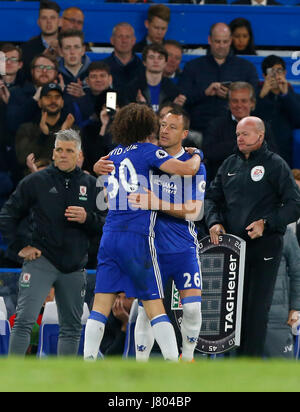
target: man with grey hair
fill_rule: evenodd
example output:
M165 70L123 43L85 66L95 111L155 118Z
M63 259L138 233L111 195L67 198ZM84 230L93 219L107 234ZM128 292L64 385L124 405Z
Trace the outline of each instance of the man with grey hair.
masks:
M19 292L16 319L11 336L9 354L24 356L29 344L31 331L51 287L55 287L55 294L58 310L60 329L58 345L58 355L77 355L82 330L81 319L85 294L86 282L85 268L90 241L101 229L101 216L96 207L97 190L95 177L85 174L77 165L81 155L81 142L79 134L75 130L69 129L57 132L53 154L53 165L39 172L33 173L22 180L0 212L0 230L7 242L14 242L19 222L31 213L33 224L33 230L24 243L19 255L24 261L19 283Z
M205 217L212 243L218 246L220 234L228 233L238 236L246 241L247 245L246 252L241 344L239 354L243 356L263 356L269 310L272 302L273 292L282 253L283 237L287 225L292 222L297 221L300 215L300 193L289 168L285 161L278 155L268 150L264 140L265 128L263 121L256 117L246 117L238 122L236 129L237 142L238 150L224 161L215 178L206 192L205 209Z
M224 160L228 157L233 154L237 147L236 136L236 127L238 122L244 118L250 116L255 109L256 101L255 91L252 85L247 82L239 81L237 82L232 82L228 90L228 110L225 114L214 119L209 124L203 138L203 146L202 148L204 153L208 176L209 181L213 180L219 168ZM270 126L266 123L266 130L265 139L271 151L277 152L272 131Z
M133 27L128 22L120 22L113 29L111 38L110 40L114 50L111 55L104 60L105 63L109 65L113 81L113 88L119 90L141 74L144 70L143 64L140 58L133 52L133 48L136 42L135 32Z

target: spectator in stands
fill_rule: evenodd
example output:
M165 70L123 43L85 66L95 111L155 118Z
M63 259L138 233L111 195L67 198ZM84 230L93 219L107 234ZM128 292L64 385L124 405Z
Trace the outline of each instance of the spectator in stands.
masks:
M39 115L39 108L37 103L40 96L41 88L45 85L57 81L58 71L58 66L56 60L52 58L40 55L34 58L31 64L31 82L27 81L22 87L18 86L11 89L10 96L7 106L7 113L6 120L8 132L14 134L22 123L33 121L34 118Z
M48 0L44 0L40 2L39 17L37 23L41 31L41 32L38 36L34 37L22 45L24 66L25 72L27 77L30 78L30 65L34 57L43 53L46 51L54 56L57 56L58 38L59 23L60 19L59 15L60 11L60 6L53 1Z
M170 9L166 6L162 4L155 4L157 5L150 6L148 10L148 14L147 18L144 23L147 30L147 34L143 40L136 44L134 48L134 52L142 52L145 47L150 44L155 43L163 44L170 20Z
M175 40L166 40L164 43L164 47L168 53L168 57L167 64L164 70L164 76L169 78L170 79L176 84L178 84L180 78L182 73L182 71L180 67L181 62L183 53L183 49L181 44Z
M224 23L216 23L211 27L208 41L210 48L210 52L208 55L194 59L186 63L183 72L181 80L179 84L180 88L187 97L186 109L190 114L192 128L204 133L209 121L226 113L227 107L228 86L230 82L241 81L245 81L251 84L256 91L258 84L258 77L255 66L250 62L245 59L230 54L230 50L232 39L231 32L229 26Z
M270 357L287 358L291 359L294 357L293 342L293 337L291 328L296 321L297 323L297 316L294 320L292 317L300 311L300 249L295 235L292 229L288 227L284 237L283 253L277 276L272 304L270 308L265 347L265 356Z
M256 101L255 91L252 85L246 82L233 82L229 88L228 101L229 109L225 115L212 120L209 125L204 135L202 148L204 153L207 171L208 181L212 181L221 165L225 159L234 153L237 147L236 142L236 127L238 122L244 118L250 116L255 109ZM266 125L266 131L265 138L270 150L276 151L276 147L274 143L274 138L270 126Z
M38 122L25 123L21 125L16 134L16 152L18 161L21 167L25 170L26 163L28 155L32 153L34 154L36 160L41 159L52 159L53 147L54 147L55 135L58 131L68 129L72 127L74 123L74 117L70 114L66 117L63 116L62 111L64 104L62 88L58 85L54 83L50 83L42 88L38 102L38 105L40 109L40 116Z
M172 101L178 104L183 105L185 101L185 96L181 95L178 87L169 79L162 76L167 63L168 55L163 46L159 44L153 44L145 47L143 51L142 57L145 68L145 73L141 76L130 83L129 83L125 93L124 98L127 103L133 102L146 103L152 107L155 112L157 112L160 105L167 101Z
M104 60L105 63L109 65L112 77L113 77L113 85L114 89L120 90L131 81L144 72L144 66L140 58L133 52L133 48L136 42L135 32L133 27L129 23L123 22L116 25L113 29L111 39L111 43L114 48L114 50L111 55Z
M230 4L237 5L244 5L263 6L278 6L283 5L273 0L237 0L239 1L235 1L232 3Z
M84 21L84 15L83 11L79 8L74 6L68 8L63 11L61 19L60 26L62 32L70 30L76 30L83 31Z
M86 91L86 95L72 104L75 108L74 113L76 124L80 126L82 130L82 146L84 157L83 169L93 174L93 167L100 157L107 154L115 145L112 144L112 138L109 132L109 127L114 116L114 111L107 111L106 106L106 100L107 92L112 92L116 91L111 86L113 79L111 75L109 66L102 60L97 62L92 62L89 68L89 75L87 79L87 83L90 87ZM124 105L121 94L117 92L117 106L116 110Z
M62 75L64 84L66 88L65 92L75 98L80 97L84 95L84 81L87 75L87 70L90 63L89 57L85 54L84 35L82 31L74 30L71 30L64 32L59 33L59 44L61 52L61 58L59 62L59 71Z
M9 89L12 87L20 85L22 86L24 82L24 74L22 70L23 65L22 56L22 51L19 46L15 45L11 43L6 43L1 46L1 50L5 55L6 62L5 66L6 68L6 73L3 77L3 80L7 88Z
M107 91L113 91L111 86L113 81L109 66L102 61L95 61L90 64L87 71L86 85L89 87L85 89L85 95L73 102L73 112L77 125L81 128L99 119L99 111L96 112L96 108L101 107L106 104L106 95Z
M229 25L232 33L232 43L231 47L234 54L245 55L256 55L253 32L251 24L247 19L239 17L231 21Z
M292 167L293 155L293 129L300 127L300 95L294 92L293 88L288 82L286 78L286 67L285 62L280 56L271 55L262 60L262 69L264 80L259 89L259 93L257 101L256 114L271 124L279 154L286 160L290 167Z

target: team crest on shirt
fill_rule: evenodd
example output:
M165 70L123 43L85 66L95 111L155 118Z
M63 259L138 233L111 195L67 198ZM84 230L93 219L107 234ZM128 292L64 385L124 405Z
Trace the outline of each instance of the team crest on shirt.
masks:
M168 157L168 153L161 149L160 149L156 151L156 155L158 159L162 159L166 157Z
M263 179L265 172L265 168L262 166L255 166L251 171L251 177L254 182L257 182Z
M86 201L87 199L87 187L85 186L80 186L79 196L79 200L81 200Z

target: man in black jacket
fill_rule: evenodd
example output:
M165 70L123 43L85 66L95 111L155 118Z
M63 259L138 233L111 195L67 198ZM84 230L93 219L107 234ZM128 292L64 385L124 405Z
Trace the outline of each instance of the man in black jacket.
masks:
M224 161L206 194L205 209L206 222L209 229L212 242L218 244L220 235L227 232L242 238L247 242L244 289L241 344L239 353L244 356L263 356L269 309L272 301L274 286L281 258L284 233L288 224L297 220L300 215L300 193L287 164L282 158L268 150L264 141L265 127L261 119L254 117L246 117L239 122L236 128L238 151Z
M60 7L57 3L48 0L40 1L39 19L38 17L37 23L41 31L39 35L32 38L28 41L22 45L24 67L26 75L30 80L30 65L34 57L43 53L47 50L54 58L57 54L58 38L59 24L60 20L59 15L60 11Z
M85 294L86 278L84 269L87 262L87 254L90 240L101 228L101 214L96 208L96 201L97 191L95 178L82 172L76 165L81 154L81 143L79 135L73 129L58 132L53 153L54 164L40 172L34 173L22 180L0 213L0 230L7 241L13 241L20 220L32 212L34 227L30 239L24 239L23 249L18 253L24 260L23 269L20 277L17 313L15 325L12 331L10 343L10 354L17 355L24 355L29 344L31 330L37 318L43 303L51 287L54 286L60 324L60 331L58 347L58 355L77 355L81 332L81 319Z

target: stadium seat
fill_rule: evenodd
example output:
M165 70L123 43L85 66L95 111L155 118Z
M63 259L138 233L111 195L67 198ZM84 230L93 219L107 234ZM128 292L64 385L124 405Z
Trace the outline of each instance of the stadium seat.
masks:
M0 297L0 356L4 356L8 354L9 343L10 333L10 325L8 320L7 319L7 312L5 304L3 297Z
M39 333L39 342L37 354L38 357L53 356L57 355L57 348L59 332L58 315L56 302L47 302L45 306L42 322ZM81 336L79 348L78 355L83 355L84 340L85 326L87 320L89 316L89 311L88 307L86 303L84 303L84 308L82 317L81 322L83 326Z

